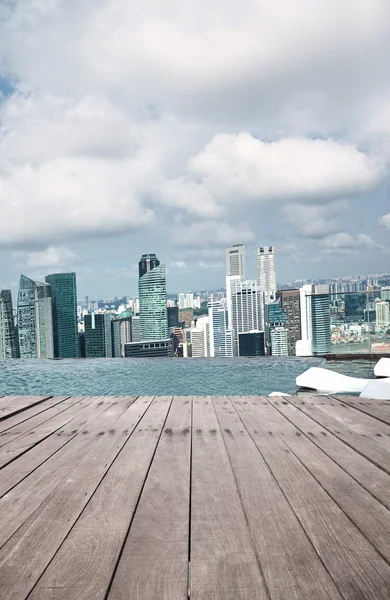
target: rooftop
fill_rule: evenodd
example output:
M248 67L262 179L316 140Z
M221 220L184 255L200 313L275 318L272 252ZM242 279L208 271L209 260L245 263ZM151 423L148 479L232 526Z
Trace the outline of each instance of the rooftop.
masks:
M390 403L349 397L305 397L253 397L2 397L0 401L0 597L9 600L143 599L174 600L183 599L254 600L389 599L390 591Z

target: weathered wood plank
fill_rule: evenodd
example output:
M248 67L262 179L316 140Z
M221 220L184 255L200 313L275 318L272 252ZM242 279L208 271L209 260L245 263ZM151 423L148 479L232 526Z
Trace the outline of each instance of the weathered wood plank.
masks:
M182 600L187 597L188 585L189 519L190 483L191 417L191 399L176 397L173 402L152 464L119 562L108 598L112 600L124 600L130 598L136 600Z
M20 425L32 417L40 413L44 413L47 409L60 403L70 397L68 396L58 396L54 397L54 396L41 403L34 406L16 414L0 422L0 436L4 435L10 429Z
M247 433L241 434L245 427L229 401L223 398L213 398L214 406L231 463L242 503L245 511L249 527L260 561L270 596L279 600L325 600L342 598L336 587L307 536L251 437Z
M2 593L7 600L15 600L26 597L42 574L78 518L104 476L130 436L144 412L144 403L136 400L118 420L114 427L105 427L104 418L100 418L102 429L91 441L83 459L73 470L66 479L49 494L34 513L30 516L0 551L0 577L2 588Z
M80 402L81 398L75 397L69 397L66 399L64 398L63 402L57 403L43 411L0 434L0 453L3 452L4 447L18 438L28 435L34 430L34 434L37 428L42 428L44 423L46 428L50 423L49 420L64 412L72 406ZM31 410L38 408L43 405L39 405ZM20 440L20 443L24 444L23 440Z
M77 418L49 439L62 440L62 448L40 467L0 500L0 548L38 507L56 487L61 486L66 479L83 459L90 446L102 431L102 425L107 429L113 426L129 406L127 402L116 403L113 398L100 400L96 398L95 405L89 405L79 418L80 427L76 429ZM10 465L17 464L30 454L30 453L19 458ZM63 443L68 439L69 443Z
M390 483L390 476L335 436L330 433L307 415L286 400L274 398L274 399L269 398L263 402L270 401L298 430L296 435L303 434L309 437L310 440L324 452L335 462L385 506L390 510L390 499L389 495Z
M136 429L115 460L81 515L79 519L28 598L42 600L88 600L92 598L97 600L105 598L116 563L118 559L152 459L170 404L170 398L160 398L150 406L152 399L150 398L141 405L146 411ZM167 504L166 511L170 508Z
M35 405L42 403L53 396L6 396L7 401L0 404L0 421L4 420Z
M267 422L267 413L259 410L264 406L260 403L255 409L250 403L250 399L242 400L233 397L232 402L243 422L246 429L254 440L278 483L320 557L345 600L356 600L356 598L374 598L378 600L386 600L390 594L390 567L339 507L324 490L298 459L287 447Z
M11 441L0 449L0 470L7 464L13 461L19 456L27 452L32 448L73 420L85 407L78 400L75 404L71 399L69 407L63 412L58 412L49 420L37 426L29 432L27 432Z
M383 446L386 450L390 451L390 426L364 413L358 411L354 408L347 404L340 402L335 398L331 397L320 397L310 396L310 404L316 406L321 410L348 428Z
M242 600L250 598L261 600L269 597L258 562L247 524L225 446L212 403L210 398L195 398L193 402L191 520L190 577L191 598L195 600L211 599L216 600Z
M311 403L311 397L309 396L304 399L291 396L285 399L310 417L328 431L340 439L356 451L389 474L390 472L390 452L380 446L365 436L360 434L336 420L318 407Z
M357 410L367 414L376 419L389 425L390 425L390 401L373 400L365 399L366 398L333 396L335 398L339 401L349 405Z
M320 449L312 443L313 436L296 435L297 429L285 417L283 412L277 410L279 403L274 406L274 399L270 397L268 407L261 403L260 410L262 415L266 414L269 426L277 433L287 446L299 459L322 487L386 560L390 563L390 511L380 503L358 483L353 479ZM253 405L258 405L255 400L250 400Z

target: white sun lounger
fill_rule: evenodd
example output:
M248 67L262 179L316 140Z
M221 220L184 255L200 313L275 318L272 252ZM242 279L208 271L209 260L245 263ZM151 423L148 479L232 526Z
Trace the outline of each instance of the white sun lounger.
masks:
M330 370L316 367L312 367L296 378L296 385L299 387L303 387L322 392L335 393L360 393L371 380L346 376Z
M377 400L390 400L390 378L385 379L371 380L366 386L360 394L360 398L367 398Z
M375 366L374 369L374 373L376 377L390 377L390 358L381 358Z

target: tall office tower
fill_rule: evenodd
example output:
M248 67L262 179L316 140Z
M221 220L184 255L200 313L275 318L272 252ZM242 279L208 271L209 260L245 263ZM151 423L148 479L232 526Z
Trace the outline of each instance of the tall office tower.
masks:
M197 321L195 327L191 329L190 334L191 343L192 347L192 357L201 358L210 356L210 348L209 325L209 320L208 316L201 316Z
M85 352L86 358L112 358L112 340L111 319L111 315L107 313L92 313L84 316Z
M271 339L271 356L282 357L288 356L288 330L284 327L274 327L271 331L270 335Z
M241 357L248 357L265 356L265 335L263 331L252 331L254 332L238 333L238 355Z
M17 332L15 326L11 290L2 290L0 293L0 359L13 358L19 358Z
M142 337L141 332L141 323L140 316L138 315L134 315L131 320L131 342L140 342Z
M305 285L300 290L301 316L301 339L297 343L297 355L301 356L318 355L328 353L332 351L331 338L330 302L329 285Z
M241 280L245 280L245 246L242 244L237 244L230 247L226 247L225 253L226 259L226 276L239 276Z
M265 326L267 354L274 355L274 352L270 350L272 350L272 343L271 334L274 329L282 327L287 330L287 316L282 308L280 299L277 299L265 305L264 309L265 319Z
M154 269L160 265L160 262L157 258L156 254L143 254L139 262L139 278L140 278L147 273Z
M179 293L178 298L178 307L181 311L182 310L186 308L186 294L184 293Z
M53 320L53 311L51 289L50 284L43 282L35 282L35 316L36 338L36 354L37 358L54 358L54 343Z
M232 329L233 326L231 294L231 287L232 281L244 281L246 276L245 247L243 244L236 244L225 249L226 265L226 293L228 317L228 328Z
M382 300L386 300L390 301L390 287L382 287L381 292L381 298Z
M120 319L121 337L121 351L123 357L124 355L124 345L131 342L132 338L131 333L131 323L132 317L127 317L129 318L122 318Z
M112 348L112 358L120 358L122 355L122 350L121 327L121 319L111 319L111 326Z
M385 329L389 327L390 323L390 304L386 301L375 301L376 321L376 329Z
M176 304L176 306L172 306L167 308L168 320L168 328L177 327L179 327L179 308Z
M226 299L216 300L211 296L208 302L209 330L210 342L210 357L233 357L233 330L228 329L228 321L227 304Z
M18 298L17 318L18 326L20 354L21 358L54 358L54 352L53 323L52 316L52 307L51 288L49 284L41 282L36 282L21 274Z
M264 296L265 303L268 303L275 299L277 287L276 280L275 257L275 249L272 245L268 247L261 247L257 249L257 278L260 289Z
M53 310L54 346L54 354L56 358L78 358L78 339L77 306L76 275L73 271L72 273L58 273L49 275L45 277L45 281L50 284L52 292Z
M238 355L238 335L241 333L255 331L264 331L263 312L263 303L261 294L257 282L254 280L241 281L233 280L231 284L232 312L232 328L234 331L234 355Z
M301 323L300 300L300 293L298 288L294 290L282 290L277 292L276 297L280 299L281 307L286 315L287 319L288 337L288 356L295 356L296 352L296 342L301 339Z
M156 341L168 339L168 322L167 305L166 282L166 273L165 266L159 264L156 255L143 255L139 264L139 270L140 274L139 283L139 293L140 313L142 341ZM144 271L145 260L149 260L149 270ZM152 259L144 259L145 256L150 257L155 257Z

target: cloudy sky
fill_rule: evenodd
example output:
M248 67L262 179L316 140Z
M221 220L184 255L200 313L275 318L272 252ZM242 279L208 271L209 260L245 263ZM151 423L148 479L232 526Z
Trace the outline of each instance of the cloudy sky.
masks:
M142 252L156 252L168 269L168 290L215 288L224 285L224 247L232 242L247 244L248 276L255 276L255 254L257 245L276 245L278 280L390 271L390 0L130 0L3 0L0 4L0 287L16 289L20 272L37 279L52 271L77 270L79 296L135 294L137 285L135 266Z

